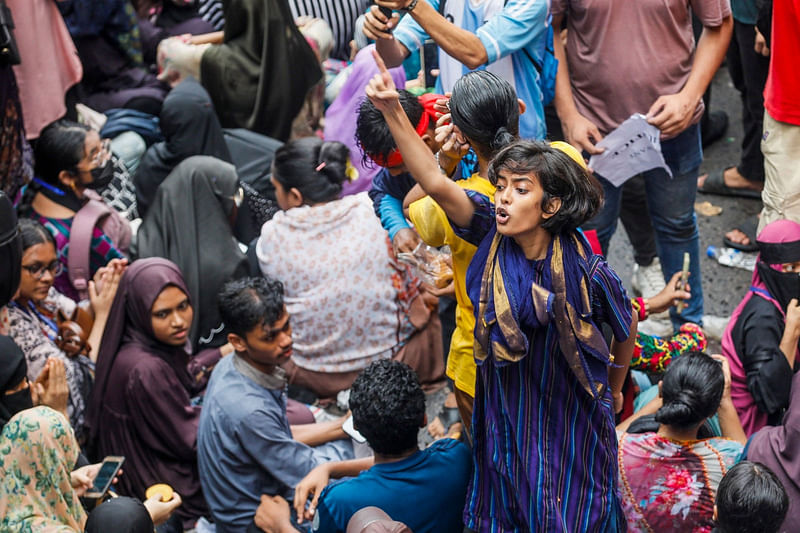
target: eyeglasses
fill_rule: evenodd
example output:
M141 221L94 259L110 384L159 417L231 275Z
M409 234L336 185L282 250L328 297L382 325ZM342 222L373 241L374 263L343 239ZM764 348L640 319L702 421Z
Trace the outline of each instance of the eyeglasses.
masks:
M46 270L50 272L53 277L59 276L63 271L63 264L56 260L55 260L48 265L43 265L40 263L35 263L31 265L22 265L22 267L29 272L31 276L38 280L42 278Z
M101 141L101 148L97 152L91 162L92 166L99 166L107 159L111 152L111 139L105 139Z

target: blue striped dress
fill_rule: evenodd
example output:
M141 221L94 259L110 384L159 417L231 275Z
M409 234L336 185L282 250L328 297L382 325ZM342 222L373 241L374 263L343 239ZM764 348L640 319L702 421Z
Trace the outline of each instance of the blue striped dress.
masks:
M576 532L610 532L626 529L617 495L617 444L611 395L607 386L599 399L594 399L580 384L559 347L557 330L554 321L532 327L531 320L519 324L528 340L528 353L517 362L496 359L490 347L487 359L478 362L473 419L473 457L475 466L464 511L465 526L480 532L541 531ZM627 340L631 318L631 307L622 283L602 257L594 256L587 263L592 320L598 327L605 322L619 341ZM461 237L480 245L467 276L468 292L478 314L481 279L487 256L485 248L496 232L493 209L487 198L475 193L469 195L477 207L470 228L454 228ZM547 287L543 269L549 265L548 259L527 262L528 268L515 272L503 270L508 298L520 298L516 305L532 307L530 282ZM585 366L592 381L608 384L609 355L582 351ZM507 253L522 252L511 239L503 245ZM504 270L514 264L506 255L500 259Z

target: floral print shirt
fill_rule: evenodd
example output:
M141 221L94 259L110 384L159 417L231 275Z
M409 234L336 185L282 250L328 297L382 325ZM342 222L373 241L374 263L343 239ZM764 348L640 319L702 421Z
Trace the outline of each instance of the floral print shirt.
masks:
M47 532L52 533L70 533L82 531L86 520L86 515L71 485L70 473L75 466L80 449L68 421L60 414L48 407L40 406L19 412L5 425L0 436L0 531L11 531L23 533Z
M716 438L679 442L661 436L653 432L634 434L618 432L619 442L619 483L620 499L626 518L629 532L659 532L664 531L694 533L710 533L713 528L712 518L716 490L726 471L739 461L744 447L740 443L726 438Z
M85 434L85 410L94 380L94 363L87 357L82 355L72 358L68 356L54 343L58 332L55 320L48 320L45 313L39 312L30 306L23 306L13 302L8 305L9 335L25 354L27 365L27 377L29 382L34 382L44 369L47 361L51 357L61 359L64 363L67 383L69 388L69 399L67 407L71 423L79 440L83 441ZM60 308L69 317L76 306L73 301L51 287L47 297L40 305L53 317Z
M311 371L333 373L361 370L374 361L392 357L416 330L409 316L411 303L419 295L417 279L410 275L407 268L396 261L386 232L375 215L367 192L312 206L305 205L280 212L264 225L256 247L261 272L284 283L286 308L290 316L293 330L293 361L297 366Z

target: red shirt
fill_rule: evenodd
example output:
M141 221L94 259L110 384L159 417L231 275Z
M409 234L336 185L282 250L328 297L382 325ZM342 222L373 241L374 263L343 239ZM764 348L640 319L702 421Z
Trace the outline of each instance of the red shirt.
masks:
M797 62L800 57L800 0L774 0L773 6L771 54L768 79L764 90L765 107L771 117L778 121L796 125L800 125L800 73Z

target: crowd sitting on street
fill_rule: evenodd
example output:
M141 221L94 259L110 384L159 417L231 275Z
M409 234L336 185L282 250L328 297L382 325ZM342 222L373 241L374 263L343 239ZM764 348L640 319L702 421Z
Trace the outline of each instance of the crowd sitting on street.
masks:
M543 0L4 0L0 11L0 532L240 533L487 532L674 532L760 533L800 531L800 372L800 76L800 3L786 0L701 0L656 2ZM761 212L720 231L728 263L753 271L749 285L717 306L708 262L701 261L698 193L761 202ZM701 173L704 153L733 126L724 112L711 110L711 81L725 74L741 97L741 147L733 166ZM628 239L613 238L619 219Z

